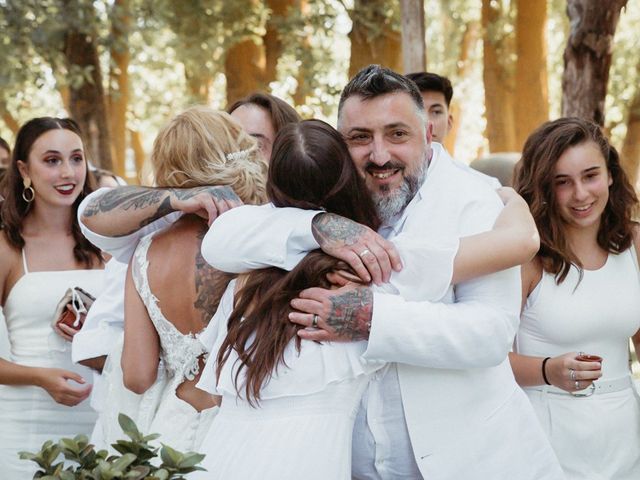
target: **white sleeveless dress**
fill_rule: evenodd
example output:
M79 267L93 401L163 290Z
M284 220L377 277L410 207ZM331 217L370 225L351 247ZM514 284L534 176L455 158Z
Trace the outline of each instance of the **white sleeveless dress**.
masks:
M610 254L604 266L594 271L584 271L583 279L577 287L578 271L573 267L563 283L556 285L553 275L544 272L541 280L527 300L516 340L517 353L534 356L553 357L572 351L581 351L603 357L602 367L603 375L596 383L595 393L587 397L575 397L557 388L546 386L524 388L559 459L568 480L640 480L640 402L630 377L628 344L630 338L640 327L640 284L634 247L618 255Z
M90 384L92 376L90 369L71 363L71 345L54 332L51 325L56 306L68 288L78 286L97 296L103 289L103 270L76 270L29 272L23 250L24 274L15 284L7 297L4 308L10 347L10 362L33 367L60 368L77 372ZM79 434L90 434L96 419L96 413L91 409L88 399L73 407L64 406L55 402L44 389L34 386L18 386L0 385L0 477L9 480L31 480L37 468L35 463L18 459L18 451L37 452L46 440L58 440L63 437L73 437ZM71 386L79 386L74 382L70 381Z
M299 355L293 341L288 345L284 357L286 366L280 365L262 390L260 404L254 408L242 397L238 396L233 380L236 370L237 354L232 353L221 371L220 380L216 386L215 357L226 334L227 320L233 308L233 294L236 282L232 281L224 295L219 308L202 337L204 344L215 344L197 387L223 396L219 414L213 423L201 447L201 452L207 455L201 465L209 471L193 473L189 478L207 480L241 479L246 480L346 480L351 478L351 447L353 426L361 398L371 373L385 364L364 362L361 358L368 342L320 343L304 341ZM240 385L244 384L240 374Z
M139 418L150 418L148 433L160 433L158 441L180 451L197 451L203 438L218 410L217 406L199 412L186 402L176 396L176 388L186 380L192 380L199 372L198 358L207 352L197 335L183 334L164 316L159 307L157 299L150 289L147 272L149 264L147 254L155 232L141 239L132 258L132 275L135 286L159 335L160 342L161 368L165 370L160 374L167 379L163 381L163 388L154 390L146 397L156 397L158 399L144 398L140 405ZM149 408L156 410L152 414L143 410Z

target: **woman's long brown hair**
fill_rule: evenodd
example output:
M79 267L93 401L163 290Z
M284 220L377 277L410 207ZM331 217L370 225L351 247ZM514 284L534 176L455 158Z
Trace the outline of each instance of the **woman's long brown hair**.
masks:
M346 263L318 251L310 252L290 273L275 267L252 272L243 277L244 283L235 297L234 309L228 321L228 333L217 355L217 378L233 350L238 356L237 369L233 380L238 394L245 397L252 406L260 402L260 391L284 360L284 352L290 341L294 339L299 352L302 343L296 333L302 327L289 322L288 315L292 310L288 302L306 288L317 286L325 288L331 287L325 275L336 270L351 271ZM338 132L326 123L318 120L307 120L297 124L289 124L280 131L275 139L269 172L267 191L272 202L279 207L295 207L305 209L321 209L343 216L374 229L380 225L374 206L364 183L352 162L346 144ZM245 370L245 385L240 385L240 373Z
M8 242L12 247L19 250L23 248L25 243L22 233L22 223L30 208L30 204L23 199L22 194L24 190L23 181L18 169L18 159L27 162L32 146L39 137L48 131L56 129L63 129L68 130L76 134L82 139L82 135L79 127L76 122L68 118L41 117L32 119L23 125L17 135L10 165L8 167L1 189L5 199L1 208L1 223ZM94 190L94 181L88 170L88 160L86 160L86 179L80 194L72 206L73 212L70 228L75 242L73 253L76 260L91 268L103 261L101 251L87 240L81 233L77 217L77 209L82 200Z
M542 125L531 134L525 143L522 155L514 176L514 187L527 202L534 218L540 235L541 247L538 255L541 260L544 271L554 275L557 284L563 283L573 264L578 269L581 279L583 271L582 264L571 248L565 234L564 222L560 215L555 196L554 187L555 166L562 155L570 148L592 141L603 155L612 183L609 189L609 200L604 210L597 235L597 243L603 250L613 253L619 253L631 247L633 236L633 216L637 211L638 199L634 190L621 166L618 153L603 134L599 126L594 123L579 118L569 117L547 122Z

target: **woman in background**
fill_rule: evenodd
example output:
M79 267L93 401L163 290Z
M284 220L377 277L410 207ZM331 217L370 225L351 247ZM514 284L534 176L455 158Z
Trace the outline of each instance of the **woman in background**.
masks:
M86 381L90 374L89 370L72 364L69 343L53 331L52 320L58 303L68 288L78 286L95 295L102 291L103 263L101 252L80 234L76 216L77 205L92 189L89 181L85 151L78 126L73 120L44 117L30 120L19 130L4 186L5 199L2 205L2 232L0 236L0 288L9 337L10 359L0 361L0 462L3 478L15 480L32 479L36 465L18 459L18 451L38 451L46 440L90 433L96 416L86 400L92 390ZM61 332L70 338L76 331L62 324Z
M628 480L640 478L640 405L630 374L628 344L631 336L638 352L640 345L640 289L637 254L639 245L638 226L632 219L638 204L636 195L620 165L618 154L595 124L576 118L563 118L544 124L532 133L525 144L520 165L515 178L515 187L529 204L541 237L541 249L537 256L522 268L523 306L520 328L511 362L517 380L527 393L553 446L568 479L595 479Z

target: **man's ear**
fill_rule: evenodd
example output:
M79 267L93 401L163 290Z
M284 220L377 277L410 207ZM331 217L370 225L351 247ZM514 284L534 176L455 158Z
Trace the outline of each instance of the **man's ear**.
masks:
M452 114L450 114L448 115L447 126L447 132L451 130L453 127L453 122L454 120Z

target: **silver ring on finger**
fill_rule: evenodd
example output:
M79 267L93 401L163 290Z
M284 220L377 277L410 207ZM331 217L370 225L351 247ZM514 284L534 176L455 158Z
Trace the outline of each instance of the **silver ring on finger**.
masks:
M574 369L569 369L570 371L570 376L571 380L575 381L576 379L576 373Z
M364 255L371 253L369 249L364 249L363 251L358 254L360 258L364 257Z
M312 320L311 326L312 328L316 328L318 327L318 323L319 317L317 314L314 314Z
M575 388L576 390L580 390L580 381L576 380L575 383Z

